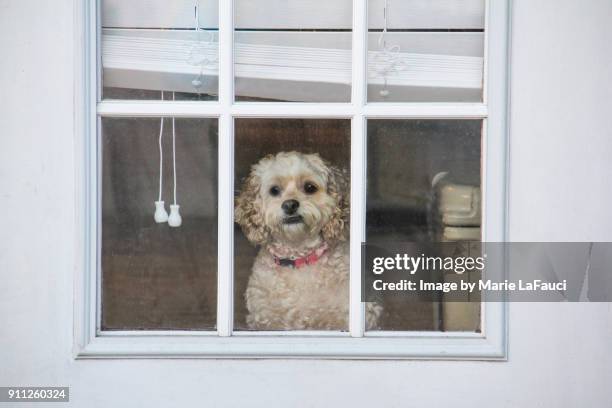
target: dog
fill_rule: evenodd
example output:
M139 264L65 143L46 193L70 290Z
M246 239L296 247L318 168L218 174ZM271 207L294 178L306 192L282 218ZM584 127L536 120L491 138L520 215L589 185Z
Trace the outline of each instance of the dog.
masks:
M347 171L330 165L317 154L308 154L292 151L266 156L251 168L235 204L235 221L240 225L245 236L251 243L260 247L254 263L245 294L248 327L253 330L348 330L349 310L349 246L350 184ZM383 307L369 302L366 306L366 328L376 328Z

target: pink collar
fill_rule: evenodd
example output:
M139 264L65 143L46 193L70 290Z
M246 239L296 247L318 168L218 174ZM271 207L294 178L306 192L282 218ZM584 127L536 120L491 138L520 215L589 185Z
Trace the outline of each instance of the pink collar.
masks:
M322 246L317 249L306 256L297 258L293 257L289 258L281 258L272 253L271 254L274 259L274 263L279 266L291 267L296 269L308 265L313 265L328 251L328 246L325 242Z

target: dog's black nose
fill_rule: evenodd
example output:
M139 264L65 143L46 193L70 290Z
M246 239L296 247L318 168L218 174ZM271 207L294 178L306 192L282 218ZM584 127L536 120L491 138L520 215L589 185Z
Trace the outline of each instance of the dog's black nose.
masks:
M296 200L290 199L292 200L287 200L283 202L281 207L286 214L291 215L295 213L299 207L299 202Z

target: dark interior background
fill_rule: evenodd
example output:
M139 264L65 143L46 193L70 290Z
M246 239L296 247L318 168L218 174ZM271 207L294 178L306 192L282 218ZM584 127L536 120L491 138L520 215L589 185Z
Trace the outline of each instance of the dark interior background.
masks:
M102 259L102 327L107 330L118 329L214 329L216 324L217 250L217 185L218 135L216 119L176 119L177 200L183 219L182 227L172 228L165 224L156 224L153 218L154 204L158 197L159 169L158 139L160 124L160 118L117 119L105 117L102 121ZM168 212L172 199L172 141L171 120L166 118L164 137L163 196Z
M450 180L455 183L480 186L481 170L481 120L369 120L368 124L367 203L368 218L367 223L367 231L368 239L377 239L381 234L388 239L397 235L404 239L417 241L430 238L430 227L428 218L433 197L432 180L439 172L448 172Z
M368 243L388 247L399 242L425 242L438 239L434 232L434 218L432 179L440 172L449 172L448 179L455 183L480 186L481 170L481 120L369 120L368 124L367 183L367 210L366 233ZM385 313L380 329L385 330L441 330L445 327L442 300L432 301L417 296L409 297L405 293L397 294L385 292L383 299ZM474 321L466 323L465 330L479 329L479 315Z

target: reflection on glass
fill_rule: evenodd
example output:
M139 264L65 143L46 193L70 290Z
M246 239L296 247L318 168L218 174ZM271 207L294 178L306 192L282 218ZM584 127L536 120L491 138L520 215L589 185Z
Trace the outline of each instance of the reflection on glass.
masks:
M235 188L236 192L234 265L235 285L235 330L348 330L349 253L348 246L349 190L348 169L350 165L350 120L238 119L235 124Z
M238 0L235 5L235 100L240 101L255 101L259 100L301 102L349 102L351 93L351 50L352 4L351 0L338 0L326 3L324 9L314 6L312 2L277 0Z
M106 330L152 329L214 329L216 325L217 249L217 121L213 119L176 119L176 200L174 196L174 181L171 119L165 119L162 141L163 161L160 193L159 118L133 119L103 118L102 123L102 172L101 176L102 204L101 224L102 232L101 260L102 272L102 328ZM161 219L154 219L155 203L161 199L171 219L167 222L157 223ZM176 221L170 206L177 203L183 224L174 228L169 225Z
M161 99L160 91L175 92L177 100L216 100L218 92L218 23L216 2L210 1L201 1L195 6L184 2L175 4L162 2L103 0L101 4L102 12L101 53L103 90L103 99Z
M400 0L369 0L368 5L369 34L368 39L368 102L477 102L482 101L485 1L470 2L470 6L451 7L448 3L434 2L420 2Z
M481 220L480 206L481 162L481 120L369 120L368 124L367 201L366 235L368 243L383 246L400 242L479 241ZM480 305L476 302L444 302L443 294L436 302L419 301L419 297L411 298L405 293L398 295L385 293L383 301L384 311L379 327L383 330L464 331L478 331L480 326ZM441 278L447 280L456 279L452 274Z

